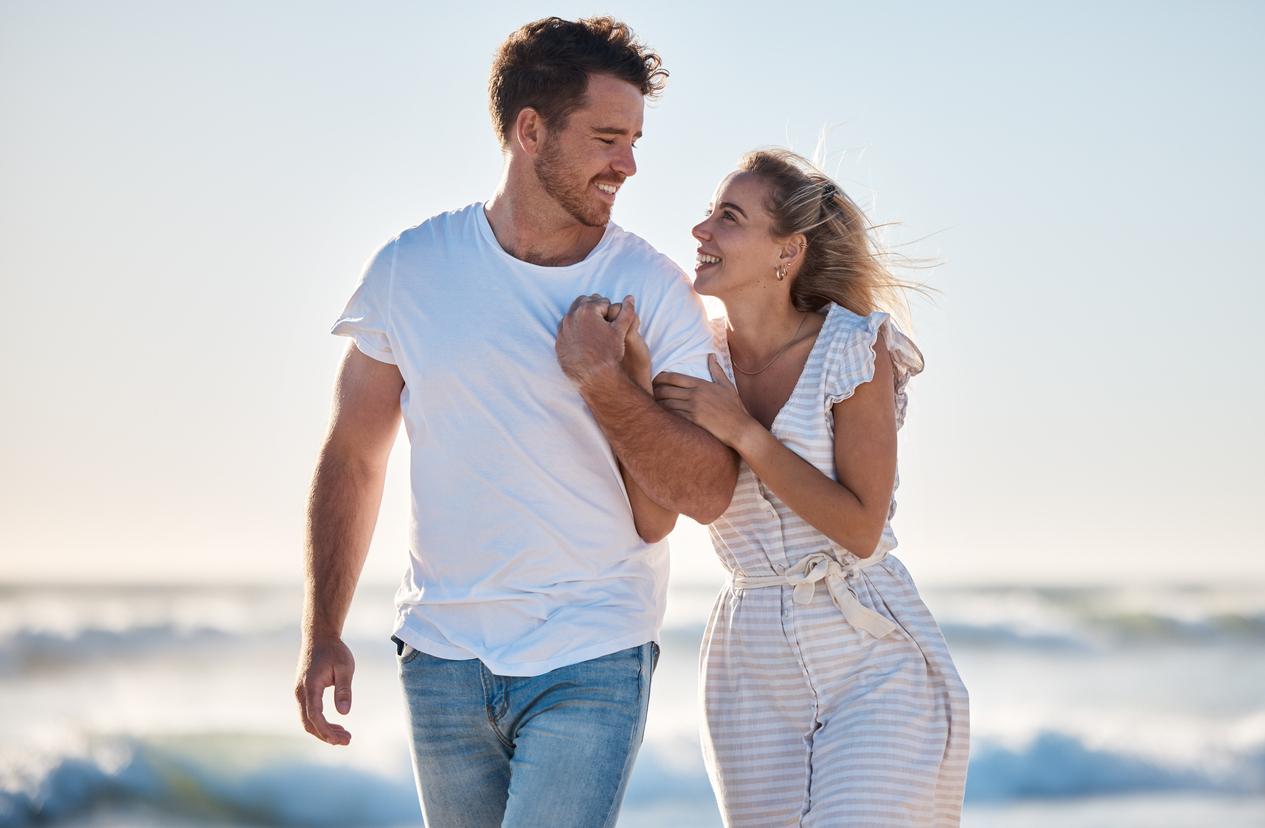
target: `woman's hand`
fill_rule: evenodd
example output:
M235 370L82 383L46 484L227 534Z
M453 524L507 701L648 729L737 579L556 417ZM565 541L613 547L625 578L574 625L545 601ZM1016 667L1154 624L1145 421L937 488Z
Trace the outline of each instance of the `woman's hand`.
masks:
M635 299L630 295L623 303L612 304L607 312L607 320L612 322L624 313L631 314L631 323L625 337L622 366L630 378L649 393L653 395L651 355L647 344L639 332L639 318L635 311Z
M626 297L623 303L612 303L606 308L605 315L606 321L612 323L624 315L629 323L624 340L624 349L621 365L632 380L649 394L653 395L651 359L649 347L639 332L639 318L635 311L635 299L631 295ZM678 514L659 505L649 498L633 478L621 460L619 467L625 486L636 530L641 538L648 543L656 543L665 538L674 528Z
M653 382L656 401L665 409L681 415L691 422L705 429L726 445L737 449L744 435L749 433L753 427L763 430L762 426L748 414L735 388L723 372L716 358L713 354L709 359L709 369L714 381L709 382L686 375L670 372L661 373Z

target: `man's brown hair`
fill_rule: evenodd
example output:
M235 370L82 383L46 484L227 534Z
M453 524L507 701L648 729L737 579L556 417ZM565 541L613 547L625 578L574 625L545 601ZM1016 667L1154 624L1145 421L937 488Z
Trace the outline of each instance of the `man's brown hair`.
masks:
M581 105L587 88L589 74L604 74L630 83L652 100L663 90L669 73L662 68L660 57L637 40L635 34L626 24L609 17L596 17L574 21L550 17L523 26L507 38L494 57L489 84L489 107L492 121L503 147L509 144L519 112L527 106L535 109L550 129L564 129L569 115Z

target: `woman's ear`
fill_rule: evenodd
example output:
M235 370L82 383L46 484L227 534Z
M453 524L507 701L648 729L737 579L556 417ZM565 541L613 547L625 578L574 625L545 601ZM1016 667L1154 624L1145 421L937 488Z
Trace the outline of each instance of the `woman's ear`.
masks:
M804 253L806 249L806 238L804 234L798 233L787 238L783 244L779 256L779 264L787 267L792 270L796 269L802 262Z

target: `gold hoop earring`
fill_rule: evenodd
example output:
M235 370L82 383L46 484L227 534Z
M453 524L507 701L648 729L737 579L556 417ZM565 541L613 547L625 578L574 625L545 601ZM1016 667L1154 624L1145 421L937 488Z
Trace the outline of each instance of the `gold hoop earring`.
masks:
M785 278L789 269L787 265L782 265L775 269L775 274L778 281L783 281Z

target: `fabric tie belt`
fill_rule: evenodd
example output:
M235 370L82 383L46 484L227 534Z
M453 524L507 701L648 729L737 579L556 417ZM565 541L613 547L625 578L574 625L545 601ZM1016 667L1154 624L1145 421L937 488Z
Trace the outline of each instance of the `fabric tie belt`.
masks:
M870 560L850 562L846 569L832 556L823 551L807 555L783 575L754 577L739 573L732 577L731 584L734 589L753 589L789 585L793 586L793 601L797 604L809 604L813 598L817 582L824 581L835 605L853 626L881 639L896 629L896 624L865 606L858 600L849 583L859 575L861 568L869 564Z

